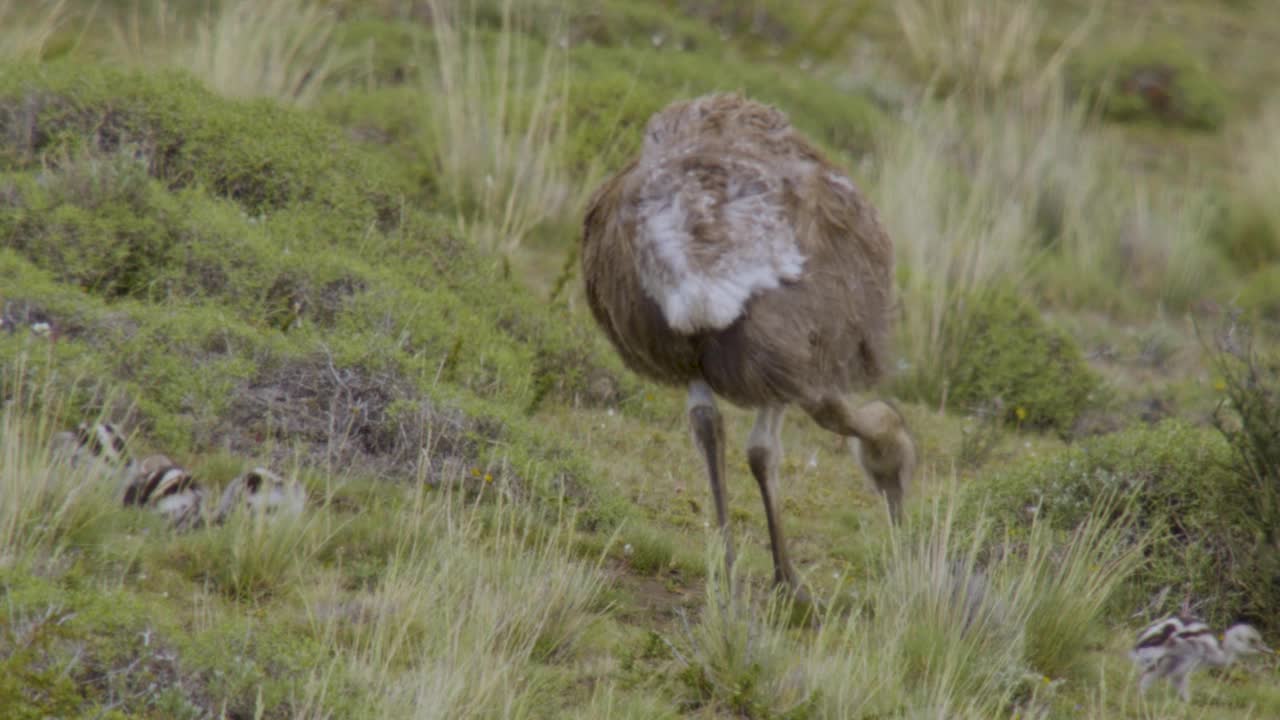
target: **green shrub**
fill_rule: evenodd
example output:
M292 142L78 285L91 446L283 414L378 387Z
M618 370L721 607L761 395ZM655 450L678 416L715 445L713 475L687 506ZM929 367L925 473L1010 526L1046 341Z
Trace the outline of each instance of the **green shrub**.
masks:
M175 456L212 447L255 453L263 442L296 444L305 462L372 459L371 471L413 475L424 433L479 433L459 456L480 467L505 459L521 463L509 473L515 485L574 478L572 452L550 452L551 438L533 439L535 423L521 424L522 416L551 401L619 405L635 388L595 330L560 307L544 308L488 258L448 231L453 223L396 202L393 213L381 189L402 187L378 158L320 119L256 102L224 101L180 76L126 74L89 66L0 67L0 136L15 139L0 150L0 298L24 325L48 321L56 331L44 373L118 386L132 409L128 424ZM103 409L100 399L77 392L67 411L71 425ZM28 350L32 335L0 333L0 363Z
M292 716L298 711L311 669L333 662L325 646L312 636L239 612L225 619L215 610L206 615L199 628L182 627L183 607L156 594L145 594L115 586L101 587L97 581L74 572L50 578L43 572L21 567L0 569L0 597L6 598L0 617L0 700L7 718L101 715L107 702L122 716L194 718L229 712L237 716ZM335 668L337 685L343 685L342 668Z
M1233 451L1232 467L1237 477L1240 497L1248 499L1239 506L1258 535L1260 562L1265 565L1261 580L1268 583L1249 588L1252 605L1267 607L1280 592L1280 353L1265 354L1254 346L1251 328L1234 329L1235 340L1220 340L1215 356L1217 370L1221 374L1225 395L1215 413L1213 423Z
M568 19L568 38L573 45L588 45L602 47L648 46L655 45L665 50L722 52L727 44L713 28L679 13L674 13L662 7L625 0L611 0L607 2L592 2L586 11L573 13Z
M1131 602L1141 607L1165 587L1171 588L1167 607L1155 610L1176 610L1184 597L1201 604L1213 623L1221 623L1242 615L1270 625L1275 622L1273 609L1280 600L1280 584L1276 584L1275 553L1262 546L1263 531L1242 498L1251 496L1238 474L1232 470L1232 451L1226 442L1212 431L1172 420L1150 427L1144 426L1092 439L1048 456L1025 460L971 489L970 498L1016 534L1037 518L1053 528L1070 530L1087 521L1092 510L1104 498L1134 494L1134 542L1144 533L1151 533L1145 564L1133 575Z
M1069 432L1078 415L1088 406L1099 383L1097 376L1086 364L1076 344L1066 333L1048 326L1034 308L1009 293L997 292L987 295L974 295L960 313L949 345L949 403L960 408L979 408L996 404L1009 422L1033 428L1053 429L1061 433Z
M718 62L701 55L644 49L583 47L571 54L574 71L570 92L570 136L567 145L568 163L577 168L589 167L593 161L613 172L638 150L644 126L652 114L672 102L711 92L740 92L783 109L797 127L828 148L857 155L869 152L873 133L883 116L870 99L859 94L835 92L813 77L786 68Z
M1276 210L1268 205L1270 200L1254 199L1246 195L1233 195L1218 209L1210 230L1210 240L1237 268L1250 270L1265 264L1280 261L1280 226L1277 222Z
M1280 206L1274 200L1280 192L1280 103L1273 103L1266 107L1242 129L1235 144L1232 164L1233 180L1223 193L1225 198L1214 228L1213 239L1223 252L1243 270L1253 270L1264 264L1280 262Z
M1208 131L1217 130L1225 120L1227 101L1225 93L1210 69L1187 49L1174 43L1158 42L1149 44L1115 48L1100 52L1077 63L1073 70L1073 83L1080 94L1097 98L1103 112L1109 118L1123 122L1144 121Z
M1240 290L1236 302L1242 310L1255 315L1260 319L1268 322L1280 323L1280 294L1277 290L1280 286L1280 264L1275 264L1261 269L1249 276Z
M335 78L360 81L370 84L403 83L418 71L417 61L421 50L432 42L430 33L426 29L412 23L391 21L370 17L363 17L340 23L335 29L333 41L338 48L355 58L337 73Z
M305 201L334 214L330 220L344 220L345 229L354 235L397 208L399 197L408 189L385 164L350 149L336 129L300 111L283 109L267 101L241 102L218 98L187 75L172 73L153 75L128 74L98 66L59 62L39 65L0 64L0 137L9 138L0 152L0 169L30 169L74 158L82 151L109 156L126 147L157 181L172 189L199 184L218 196L234 199L252 216Z
M13 186L22 201L15 207L0 208L0 244L15 248L43 268L53 271L60 281L75 283L90 291L109 297L140 294L150 289L155 272L169 262L184 220L181 208L159 183L149 179L145 166L125 151L106 155L86 153L37 175L20 178Z

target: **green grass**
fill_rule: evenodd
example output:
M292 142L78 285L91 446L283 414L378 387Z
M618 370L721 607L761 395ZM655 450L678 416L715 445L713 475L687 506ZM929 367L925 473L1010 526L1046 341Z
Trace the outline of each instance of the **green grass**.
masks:
M434 173L450 203L459 209L460 231L491 251L510 253L539 225L559 220L584 199L571 196L575 191L558 159L567 134L568 79L564 52L554 47L536 47L518 30L523 19L511 0L499 6L501 26L491 48L483 39L474 16L478 8L465 4L455 9L433 1L434 60L420 63L429 68L420 97L432 99L424 107Z
M1280 714L1275 661L1195 677L1189 706L1162 689L1139 701L1125 646L1138 626L1190 597L1219 625L1240 614L1258 622L1272 643L1273 576L1229 447L1206 423L1225 392L1196 329L1230 323L1241 304L1261 352L1275 351L1273 153L1276 19L1257 4L923 1L898 3L477 0L468 3L231 1L197 12L163 0L0 3L0 520L0 706L13 717L843 718L847 717L1264 718ZM773 590L764 512L743 455L751 414L725 406L729 508L739 559L732 579L723 572L701 460L689 440L682 391L648 385L622 369L584 308L575 254L582 203L597 183L636 152L647 117L670 101L712 91L739 91L777 105L864 188L894 239L898 262L897 377L874 393L896 395L922 451L904 526L894 529L846 446L794 411L786 417L779 497L794 561L817 606L795 607ZM162 451L188 467L211 493L258 463L300 477L310 498L300 519L236 516L229 524L176 535L152 514L118 506L112 468L55 463L46 450L51 433L100 417L125 426L136 455ZM1128 114L1113 86L1149 55L1178 68L1180 115Z

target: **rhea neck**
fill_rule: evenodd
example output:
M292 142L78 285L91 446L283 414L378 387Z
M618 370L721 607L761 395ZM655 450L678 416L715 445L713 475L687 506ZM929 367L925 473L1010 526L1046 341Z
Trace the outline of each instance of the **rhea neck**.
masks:
M1204 661L1208 664L1217 667L1224 667L1234 662L1242 653L1235 647L1233 643L1229 642L1229 638L1224 637L1222 642L1215 642L1211 650L1205 654Z

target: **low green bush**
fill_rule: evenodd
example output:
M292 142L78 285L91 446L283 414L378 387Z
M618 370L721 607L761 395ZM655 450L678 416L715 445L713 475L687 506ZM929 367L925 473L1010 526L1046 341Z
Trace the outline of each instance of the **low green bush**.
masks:
M1254 343L1252 326L1232 327L1233 335L1220 340L1214 357L1224 395L1213 417L1213 424L1230 447L1233 455L1231 465L1239 484L1240 508L1256 533L1259 557L1264 569L1259 580L1265 584L1249 587L1251 604L1271 608L1280 592L1280 352L1263 350Z
M85 154L107 156L127 151L151 176L171 189L200 185L217 196L233 199L254 216L302 202L310 203L353 234L362 231L372 222L393 216L401 196L410 190L387 164L352 149L335 128L301 111L285 109L267 101L239 102L216 97L186 74L168 72L151 75L121 72L96 65L60 62L45 64L6 64L0 67L0 136L8 140L0 151L0 170L28 170L72 160Z
M859 156L869 152L874 131L884 119L882 113L870 99L859 93L833 93L827 85L806 74L775 66L745 68L730 62L716 63L706 55L641 48L581 47L571 55L574 73L570 89L570 133L565 158L572 166L583 168L596 162L609 171L618 170L638 149L648 117L671 102L713 92L740 92L754 99L776 105L802 131L830 150Z
M1171 419L1154 426L1139 426L1117 433L1093 438L1048 456L1028 458L968 489L974 508L981 506L1016 538L1037 518L1055 528L1069 530L1083 524L1100 501L1110 497L1134 497L1134 542L1144 533L1151 533L1145 561L1135 574L1129 589L1131 603L1140 608L1164 589L1169 587L1168 606L1154 610L1176 610L1184 598L1200 605L1211 621L1217 625L1243 616L1271 627L1276 621L1274 609L1280 601L1280 573L1274 551L1264 545L1265 532L1249 509L1251 492L1232 466L1232 450L1222 437L1211 430Z
M197 718L220 712L240 716L287 716L303 710L310 670L333 662L324 644L289 627L274 625L246 615L228 617L215 609L198 630L182 627L183 609L154 595L114 587L107 589L74 570L50 579L45 572L10 567L0 571L0 596L6 599L0 618L0 700L8 719L93 715L112 717L150 715L174 718ZM354 712L354 703L339 702L344 712ZM342 678L337 681L347 691L358 692Z
M531 492L533 482L571 481L578 473L572 453L554 453L554 438L534 439L536 423L524 421L546 402L621 405L638 387L591 326L570 316L566 307L539 304L495 262L453 234L454 224L435 211L399 201L405 188L399 170L386 172L383 155L315 116L264 104L221 99L179 75L126 74L93 66L0 66L0 136L14 139L0 150L0 309L13 316L14 333L0 333L0 365L24 354L45 358L39 377L85 386L66 407L68 425L106 410L92 387L117 386L127 398L129 427L175 456L216 447L249 454L267 446L297 444L301 459L318 463L361 460L370 472L413 475L425 439L449 435L460 459L479 467L506 459L513 467L501 477ZM51 341L39 346L29 326L49 324ZM587 507L593 492L578 488Z
M974 295L958 312L948 345L949 360L945 365L949 385L948 404L961 409L995 408L1008 422L1026 427L1069 433L1078 415L1092 402L1092 395L1099 385L1099 378L1087 365L1077 345L1066 333L1048 326L1033 307L1009 292Z
M1280 271L1280 264L1275 264L1258 270L1247 278L1240 289L1236 302L1241 309L1267 322L1280 323Z
M1185 47L1169 42L1155 42L1141 45L1111 48L1082 59L1072 69L1073 84L1079 94L1096 98L1105 116L1120 122L1148 122L1208 131L1220 129L1228 110L1226 93L1209 68Z
M1272 196L1262 196L1247 192L1237 192L1226 199L1218 210L1210 228L1209 239L1236 267L1246 271L1255 269L1264 264L1280 262L1280 214L1271 206Z
M352 60L341 69L336 79L352 81L370 86L391 83L402 83L412 79L419 69L418 62L424 50L429 50L433 39L429 29L413 23L365 16L339 23L335 30L333 43Z

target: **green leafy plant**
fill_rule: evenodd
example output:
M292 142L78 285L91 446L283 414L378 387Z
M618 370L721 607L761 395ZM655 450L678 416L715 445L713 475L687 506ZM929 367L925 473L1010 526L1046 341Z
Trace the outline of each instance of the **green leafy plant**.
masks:
M1232 467L1238 478L1237 492L1248 500L1240 504L1240 510L1258 535L1257 560L1260 577L1240 589L1252 596L1250 606L1260 609L1275 601L1271 591L1280 584L1280 357L1265 354L1254 346L1253 331L1247 326L1233 321L1225 332L1218 336L1214 356L1215 365L1220 376L1223 395L1213 416L1213 424L1231 448L1233 460Z

